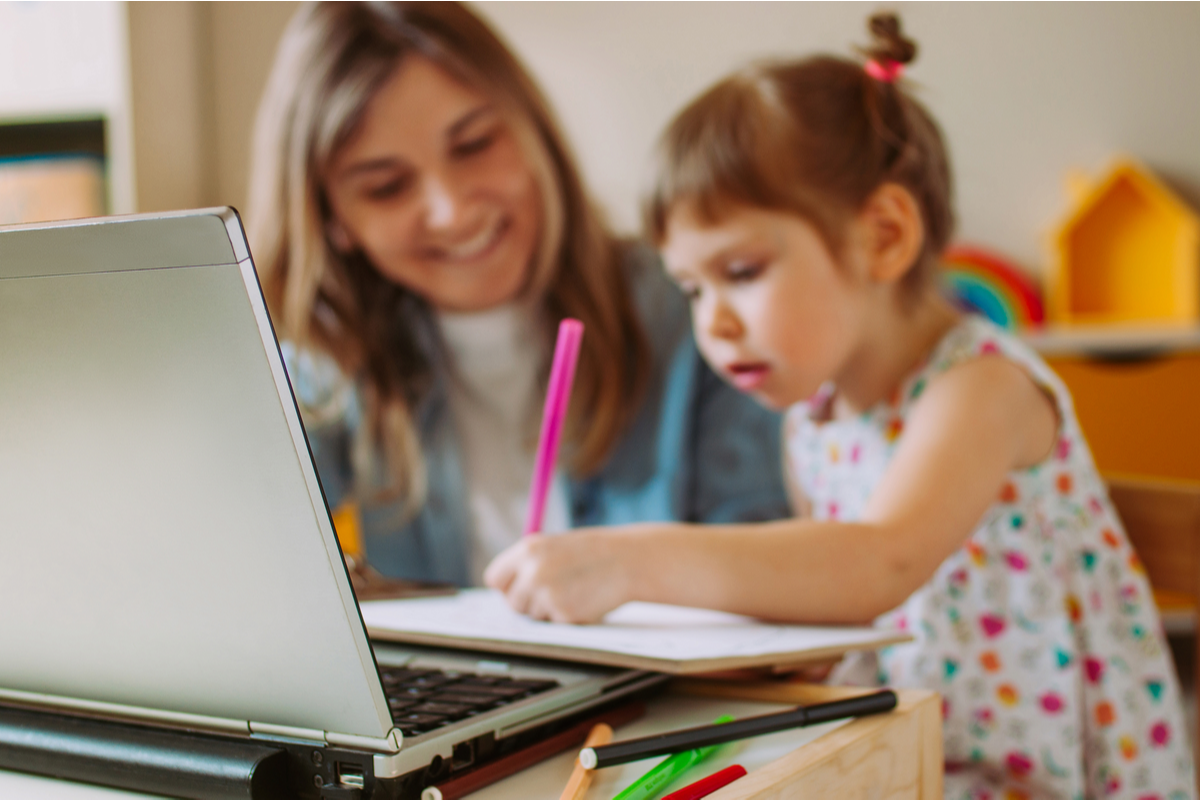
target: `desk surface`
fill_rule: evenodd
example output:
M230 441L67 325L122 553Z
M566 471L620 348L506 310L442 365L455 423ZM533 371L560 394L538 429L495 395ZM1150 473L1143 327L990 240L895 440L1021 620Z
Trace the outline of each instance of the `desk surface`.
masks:
M9 772L0 770L0 797L22 798L22 800L147 800L147 795L35 776Z
M934 693L902 690L900 707L891 714L776 733L727 745L693 773L686 774L673 788L677 788L735 762L744 765L751 773L709 797L714 800L755 797L765 790L804 785L814 797L850 794L849 782L872 787L874 796L941 800L941 739L940 706ZM708 722L725 712L743 716L767 713L796 704L672 693L653 700L645 717L619 729L618 738L630 738ZM577 750L573 749L471 795L472 800L557 800L569 776ZM26 800L146 800L146 795L0 771L0 797L20 797ZM588 793L589 799L604 800L612 797L657 762L649 760L600 771Z
M646 716L616 730L616 739L628 739L665 732L675 729L708 724L725 713L739 718L759 715L792 708L795 704L778 704L669 694L655 700ZM725 745L706 761L680 778L671 788L675 789L732 764L740 764L752 772L843 725L845 720L806 728L785 731ZM505 780L472 794L471 800L528 800L533 797L557 800L570 776L578 749L573 748ZM615 796L662 759L663 757L598 770L588 793L589 800L606 800Z

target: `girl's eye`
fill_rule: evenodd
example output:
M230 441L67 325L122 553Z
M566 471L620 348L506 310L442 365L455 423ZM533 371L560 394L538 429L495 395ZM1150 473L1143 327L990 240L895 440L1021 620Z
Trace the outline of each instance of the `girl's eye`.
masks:
M728 265L725 271L727 279L734 283L749 282L760 276L765 268L765 265L759 262L733 262Z
M408 176L401 176L389 180L380 184L366 187L364 193L369 199L378 201L391 199L403 193L411 183L411 178Z
M474 137L457 143L452 146L451 151L454 156L461 157L467 157L484 151L489 148L496 139L495 132L489 132L483 135Z
M678 285L680 290L689 302L695 302L700 298L701 292L699 285L688 283L679 283Z

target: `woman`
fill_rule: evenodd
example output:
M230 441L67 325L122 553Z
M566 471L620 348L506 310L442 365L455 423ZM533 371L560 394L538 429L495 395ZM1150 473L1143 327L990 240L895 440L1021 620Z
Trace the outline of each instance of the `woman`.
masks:
M544 530L643 520L725 521L775 518L788 513L778 471L778 420L728 388L701 363L690 336L686 305L658 271L648 250L616 240L593 208L545 100L519 63L486 25L462 5L450 3L320 3L303 7L285 31L257 118L247 223L267 299L280 334L328 503L358 500L367 560L385 575L477 585L489 560L520 534L553 333L562 317L577 317L586 326L562 451Z

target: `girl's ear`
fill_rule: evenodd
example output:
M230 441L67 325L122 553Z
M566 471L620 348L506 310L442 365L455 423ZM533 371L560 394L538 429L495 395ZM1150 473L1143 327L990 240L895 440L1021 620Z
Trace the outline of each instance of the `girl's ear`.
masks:
M869 196L859 215L859 222L864 225L867 241L867 254L869 261L869 274L873 280L884 283L899 281L915 264L921 253L924 237L924 226L918 203L907 189L895 183L884 183Z

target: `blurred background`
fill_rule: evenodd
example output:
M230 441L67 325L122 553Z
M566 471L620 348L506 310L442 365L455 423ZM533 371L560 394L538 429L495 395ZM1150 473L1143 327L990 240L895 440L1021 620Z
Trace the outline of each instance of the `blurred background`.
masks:
M1068 208L1065 179L1073 169L1097 174L1118 154L1133 154L1191 204L1200 203L1200 47L1200 3L941 3L894 4L922 51L908 75L947 133L956 167L961 238L998 249L1034 273L1044 268L1046 233ZM280 33L297 4L290 2L0 2L0 122L103 119L105 142L92 151L105 157L107 210L125 212L244 203L249 140L254 112ZM619 228L632 232L649 150L658 131L681 104L726 71L750 59L825 51L850 55L853 45L866 43L865 19L877 6L857 3L557 3L489 2L476 5L523 57L552 99L595 193ZM10 137L0 134L0 156L16 156Z

